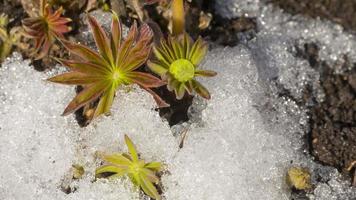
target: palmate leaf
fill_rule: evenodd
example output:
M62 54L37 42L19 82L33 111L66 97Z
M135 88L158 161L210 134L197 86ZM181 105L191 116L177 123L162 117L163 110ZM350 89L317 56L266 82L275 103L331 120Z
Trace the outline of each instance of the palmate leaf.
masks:
M146 163L142 160L139 159L135 146L129 137L125 134L125 142L129 151L130 155L116 153L111 155L106 155L102 158L108 163L96 169L96 176L99 176L104 173L114 173L110 178L118 178L126 174L134 184L138 186L149 196L154 199L161 199L154 184L159 184L159 178L154 174L161 169L161 163L155 162Z
M71 27L67 25L72 21L71 19L62 17L63 9L62 7L55 11L52 10L45 0L40 0L40 10L38 16L24 19L22 22L25 33L25 36L29 38L34 40L35 44L35 50L34 55L36 55L35 59L41 59L47 55L51 47L57 38L64 38L63 34L67 33L71 31Z
M201 96L207 99L211 98L209 91L200 83L194 78L199 76L206 77L212 77L217 75L216 72L209 70L203 70L199 69L199 65L205 56L208 48L207 43L203 41L203 39L199 37L197 41L193 42L191 38L185 33L175 37L170 37L166 40L162 40L159 46L154 46L154 51L155 59L147 62L148 67L155 73L168 83L167 86L168 90L174 91L177 99L182 99L186 93L190 94L194 91Z
M122 35L121 24L117 16L114 12L111 28L112 33L109 36L98 23L95 18L88 16L88 20L99 52L96 52L85 46L64 40L62 42L69 52L77 56L72 60L66 60L58 59L59 62L68 67L72 71L47 79L50 81L63 84L72 85L82 85L85 89L81 92L72 100L63 113L65 115L69 114L88 104L100 99L92 117L98 117L99 115L108 113L113 102L116 90L123 84L136 84L143 88L151 94L157 102L159 106L167 106L164 102L158 95L154 94L150 88L160 87L166 83L151 74L134 71L145 63L151 51L151 43L153 35L152 30L145 24L138 28L136 23L132 26L126 39L122 41Z

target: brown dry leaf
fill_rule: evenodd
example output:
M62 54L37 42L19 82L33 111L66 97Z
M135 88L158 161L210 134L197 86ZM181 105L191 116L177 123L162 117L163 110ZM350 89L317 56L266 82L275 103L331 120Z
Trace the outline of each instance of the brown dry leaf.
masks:
M40 2L39 0L21 0L21 3L23 7L27 14L31 17L36 17L39 12Z
M299 190L306 190L311 188L311 177L310 172L306 169L299 167L292 167L288 170L287 177L287 181L289 185Z
M83 175L85 171L83 166L77 164L73 164L72 166L73 174L73 178L76 179L80 179Z
M127 14L125 5L124 0L112 0L111 3L112 10L116 12L119 16L127 17Z
M213 17L211 13L204 13L203 10L200 14L199 23L199 28L200 30L204 30L204 29L208 28L211 22Z
M85 11L88 12L95 9L96 7L97 9L97 0L87 0L87 5ZM112 2L117 1L119 0L112 0Z

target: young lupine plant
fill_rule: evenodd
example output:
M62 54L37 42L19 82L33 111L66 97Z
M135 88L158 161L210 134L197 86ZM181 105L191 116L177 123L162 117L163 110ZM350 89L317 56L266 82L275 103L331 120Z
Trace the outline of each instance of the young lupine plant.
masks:
M136 23L131 27L126 40L122 41L122 37L121 24L116 14L114 12L112 21L111 30L112 33L109 38L103 29L93 17L87 16L99 53L92 50L85 46L66 41L62 41L65 47L73 54L77 55L78 59L68 60L58 60L64 65L68 67L71 71L48 79L49 81L62 84L73 85L82 85L85 89L77 95L69 104L64 111L63 115L67 115L88 104L100 99L92 117L93 118L109 112L115 95L115 91L122 85L136 84L140 86L151 94L160 106L167 106L164 101L159 98L150 88L159 87L165 84L164 82L150 74L136 71L135 70L145 63L151 51L151 42L153 34L149 26L145 24L138 30Z
M194 91L201 96L207 99L211 98L209 91L201 84L195 78L200 76L205 77L212 77L216 75L216 72L209 70L202 70L198 68L207 51L207 44L200 38L193 43L192 39L185 33L178 37L168 37L168 40L161 40L160 46L155 46L154 49L156 60L148 61L148 65L151 70L162 77L162 79L168 81L168 90L175 92L177 99L182 99L187 91L190 95Z
M34 46L35 52L34 54L37 54L36 59L41 59L47 55L51 47L57 38L63 38L63 34L67 33L71 31L71 27L68 26L68 23L72 21L71 19L62 17L63 9L62 7L55 11L52 10L46 0L41 0L40 5L39 15L35 17L27 18L22 21L25 32L25 36L26 36L34 40L35 42Z
M160 199L160 196L157 191L153 183L158 184L160 179L155 175L161 168L161 162L151 162L147 163L143 160L139 158L135 146L127 135L125 135L125 141L129 151L130 155L126 154L122 154L118 153L110 155L104 155L103 159L108 163L96 169L96 176L99 176L104 173L110 173L112 178L117 178L122 176L127 175L134 184L139 187L149 196L154 199Z

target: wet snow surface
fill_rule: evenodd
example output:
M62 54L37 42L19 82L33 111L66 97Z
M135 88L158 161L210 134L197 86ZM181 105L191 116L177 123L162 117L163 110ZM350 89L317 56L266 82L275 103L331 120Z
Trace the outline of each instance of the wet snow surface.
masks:
M95 168L101 164L97 156L98 152L108 152L127 151L123 139L123 134L128 134L136 145L143 158L148 161L154 160L164 162L168 170L162 175L163 188L163 197L168 200L231 200L264 199L277 200L290 199L290 192L285 182L286 169L293 165L308 167L312 172L315 189L307 196L311 199L326 200L351 200L356 198L356 189L349 187L349 183L343 180L335 169L321 166L313 162L304 149L303 137L307 128L307 112L288 97L278 97L278 88L282 86L290 91L293 99L300 99L305 85L309 84L318 89L318 73L309 66L308 61L295 57L295 45L302 45L308 42L317 42L321 47L321 57L328 62L336 62L340 55L347 54L354 60L356 54L354 37L342 31L340 27L332 23L287 15L258 1L247 1L218 1L221 8L231 8L220 11L230 17L248 14L257 17L260 30L255 39L245 44L241 44L233 48L215 48L210 51L203 65L207 69L212 69L218 72L218 77L201 80L212 93L212 99L208 102L196 97L188 115L192 118L189 122L170 128L167 122L160 118L150 95L137 88L132 88L129 93L125 90L118 91L112 110L112 116L99 118L86 128L79 128L73 116L65 117L60 116L65 106L75 94L74 88L49 83L43 80L64 69L45 73L36 72L16 54L6 62L0 70L0 157L0 199L11 200L27 200L67 199L80 200L99 199L108 200L147 199L135 189L126 178L114 181L102 180L95 180L93 173ZM79 180L71 180L72 163L84 166L86 174ZM183 148L179 149L181 137L179 133L188 128ZM322 98L322 93L315 93L316 98ZM69 188L69 194L64 193L63 188Z

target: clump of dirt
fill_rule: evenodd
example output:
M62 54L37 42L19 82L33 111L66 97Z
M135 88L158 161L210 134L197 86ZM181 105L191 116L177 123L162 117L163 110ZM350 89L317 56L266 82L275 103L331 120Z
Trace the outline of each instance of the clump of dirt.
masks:
M334 22L342 25L345 29L350 30L356 31L356 0L270 0L268 1L279 7L292 14L302 14L314 18L319 17L330 20Z

